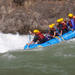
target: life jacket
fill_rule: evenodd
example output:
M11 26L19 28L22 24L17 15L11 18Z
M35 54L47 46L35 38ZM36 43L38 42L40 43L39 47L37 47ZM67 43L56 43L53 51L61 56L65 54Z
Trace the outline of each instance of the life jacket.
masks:
M55 28L52 28L49 33L51 37L53 37L55 30L56 32Z
M75 31L75 18L71 18L73 19L70 19L70 23L68 24L72 25L72 27Z
M45 38L45 36L40 32L36 34L38 35L36 36L39 36L38 40L41 40Z
M62 30L68 29L67 28L67 24L66 26L64 22L60 24L62 24Z
M72 24L71 21L72 20L68 21L70 27L72 28Z
M58 33L60 33L62 29L62 24L58 24L60 25L57 25L57 29Z

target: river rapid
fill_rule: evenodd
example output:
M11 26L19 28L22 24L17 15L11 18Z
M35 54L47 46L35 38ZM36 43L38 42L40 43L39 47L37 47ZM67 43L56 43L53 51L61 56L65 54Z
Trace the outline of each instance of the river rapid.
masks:
M0 33L0 75L75 75L75 39L72 39L68 41L65 41L59 44L54 45L49 47L43 48L34 49L30 50L24 50L24 45L27 43L28 39L28 35L19 35L18 33L14 35L12 34L6 34Z

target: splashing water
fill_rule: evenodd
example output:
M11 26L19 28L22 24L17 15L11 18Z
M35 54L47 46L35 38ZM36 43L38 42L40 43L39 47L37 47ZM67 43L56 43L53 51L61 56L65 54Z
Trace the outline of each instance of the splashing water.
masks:
M0 33L0 53L2 53L13 50L23 49L25 44L26 44L28 40L28 36L26 35L19 35L18 33L16 34L6 34Z

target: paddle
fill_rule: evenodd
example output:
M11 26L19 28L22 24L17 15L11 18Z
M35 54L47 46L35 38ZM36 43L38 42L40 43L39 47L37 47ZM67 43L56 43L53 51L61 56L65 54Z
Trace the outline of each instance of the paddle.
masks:
M54 37L57 38L61 43L61 39L57 36Z
M60 36L62 39L64 42L64 38L61 36Z
M27 44L31 42L31 31L29 31L28 38L28 42L26 45L26 48L29 48L29 45Z
M29 41L28 39L28 43L32 42L31 41L31 35L29 33L28 37Z
M32 42L31 41L31 36L32 32L30 31L29 30L28 39L29 39L28 43Z

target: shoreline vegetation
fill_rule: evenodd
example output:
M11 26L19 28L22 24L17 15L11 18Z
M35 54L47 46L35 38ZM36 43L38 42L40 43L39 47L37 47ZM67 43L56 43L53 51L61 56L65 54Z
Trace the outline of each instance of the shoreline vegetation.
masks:
M0 32L7 33L12 33L14 34L18 32L21 34L27 34L29 30L32 30L37 28L38 29L42 31L43 32L48 29L48 25L52 23L55 23L57 19L62 18L60 17L66 18L69 12L70 13L74 13L75 11L75 1L73 0L0 0Z

